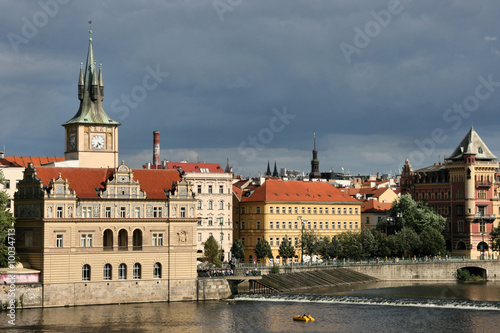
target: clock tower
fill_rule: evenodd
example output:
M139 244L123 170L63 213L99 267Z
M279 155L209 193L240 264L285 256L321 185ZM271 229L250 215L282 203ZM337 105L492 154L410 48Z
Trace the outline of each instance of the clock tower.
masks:
M103 168L114 168L118 167L118 127L120 123L110 118L105 112L102 106L102 101L104 97L104 89L101 64L99 67L99 74L94 57L92 41L92 29L90 33L88 52L84 70L82 62L81 64L78 85L78 98L80 101L80 106L77 112L73 118L61 125L65 127L65 157L67 161L74 160L78 160L79 167Z

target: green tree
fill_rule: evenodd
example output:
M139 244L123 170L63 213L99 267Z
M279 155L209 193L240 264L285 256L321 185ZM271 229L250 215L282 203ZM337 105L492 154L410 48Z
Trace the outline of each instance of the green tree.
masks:
M419 237L415 230L411 228L405 228L397 233L396 232L395 239L399 247L398 253L402 255L409 256L416 254L419 252L421 246L421 242Z
M359 233L348 232L344 232L339 235L339 240L341 244L341 256L355 260L359 260L363 251L363 247L361 242Z
M260 239L257 243L254 252L257 258L258 259L272 258L272 251L270 245L268 241L263 239Z
M0 191L0 267L8 267L8 247L14 245L15 247L15 243L9 244L9 229L13 229L13 223L16 221L8 211L9 205L9 201L7 193L4 191ZM0 183L4 184L5 180L2 171L0 169Z
M319 240L319 244L318 253L319 254L325 259L332 259L338 257L341 247L340 248L340 243L336 237L334 236L330 239L331 238L325 236Z
M423 230L423 232L419 235L421 243L420 255L427 255L432 256L444 253L446 248L445 240L442 234L439 231L429 226Z
M291 242L288 240L288 236L286 234L285 237L281 243L279 247L279 256L283 258L283 259L292 258L295 256L295 249Z
M240 260L244 259L245 255L244 250L244 245L242 241L240 239L236 238L234 241L230 251L231 251L233 257L239 260Z
M217 242L213 236L210 236L204 244L204 256L203 260L208 262L210 265L221 266L221 250L218 243Z
M387 236L385 233L378 230L374 230L370 231L372 232L374 239L376 243L376 249L374 253L374 256L381 257L388 257L393 255L393 245L390 239L390 238L394 236Z
M500 225L495 228L494 228L490 234L491 238L492 246L492 250L495 251L500 251Z
M373 256L374 256L377 251L377 242L373 234L370 230L365 229L363 230L362 230L359 236L361 244L362 244L362 251L361 255L363 258L367 258Z
M317 235L312 231L307 231L307 230L303 232L301 239L301 248L303 252L302 255L310 255L308 256L317 255L319 252L319 240Z

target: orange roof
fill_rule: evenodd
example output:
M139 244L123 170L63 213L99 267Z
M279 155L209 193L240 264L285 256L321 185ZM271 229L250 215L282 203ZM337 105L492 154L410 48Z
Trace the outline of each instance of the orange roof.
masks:
M386 212L390 210L392 206L392 203L383 203L379 202L376 200L367 200L362 203L361 211L362 213L377 212L381 213Z
M286 202L291 201L301 202L305 201L314 202L333 202L356 203L360 202L329 183L323 182L286 181L270 179L260 186L255 188L249 196L243 196L242 201L247 202L274 201Z
M33 163L35 167L54 162L64 161L66 157L47 157L17 156L7 156L0 159L0 165L3 165L11 167L27 167L29 163Z
M58 167L36 167L38 179L39 177L45 185L51 185L51 180L58 178L60 173L62 179L69 181L69 186L76 194L78 198L95 199L99 198L97 190L104 190L107 179L112 179L115 171L114 169L98 168L80 168ZM134 173L134 179L141 184L141 188L146 194L149 199L165 199L166 195L165 190L170 190L174 187L175 183L181 179L178 172L174 170L159 170L137 169L131 169Z
M167 169L176 169L180 166L184 172L194 172L217 173L224 173L224 169L222 169L218 163L204 163L198 162L200 163L182 162L167 162Z
M241 200L242 194L242 189L234 185L233 186L233 192L239 200Z

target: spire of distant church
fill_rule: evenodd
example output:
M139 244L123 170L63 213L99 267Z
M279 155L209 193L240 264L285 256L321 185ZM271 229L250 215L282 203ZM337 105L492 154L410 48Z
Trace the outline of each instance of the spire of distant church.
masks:
M279 177L279 174L277 170L277 165L275 160L274 166L274 170L272 176L275 177Z
M321 174L319 171L319 161L317 156L316 143L316 136L314 132L314 147L312 152L313 154L313 158L311 161L311 173L309 174L309 178L312 179L316 179L321 178Z
M94 56L92 40L92 31L90 27L89 34L89 43L87 57L84 71L82 67L83 63L81 63L80 73L78 83L78 97L81 102L79 109L73 118L62 125L67 125L75 123L97 124L120 125L120 123L112 119L107 115L102 106L102 102L104 95L104 88L102 76L102 69L101 64L98 72ZM90 20L88 24L92 24Z
M231 173L231 168L229 164L229 158L227 158L227 162L225 170L225 173Z
M265 176L271 176L270 164L268 160L267 170Z

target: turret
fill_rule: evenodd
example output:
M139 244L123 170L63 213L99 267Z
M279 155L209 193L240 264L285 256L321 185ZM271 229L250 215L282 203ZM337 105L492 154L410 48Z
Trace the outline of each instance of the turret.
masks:
M98 99L98 83L97 76L95 72L96 71L95 66L96 68L96 63L94 60L94 71L92 74L92 78L91 95L92 100L95 101Z
M104 98L104 89L102 73L102 63L100 63L99 71L99 75L98 79L99 83L99 88L101 102Z
M84 81L83 70L82 65L83 67L83 62L81 62L80 72L79 76L78 85L78 98L81 102L83 100L84 92Z

